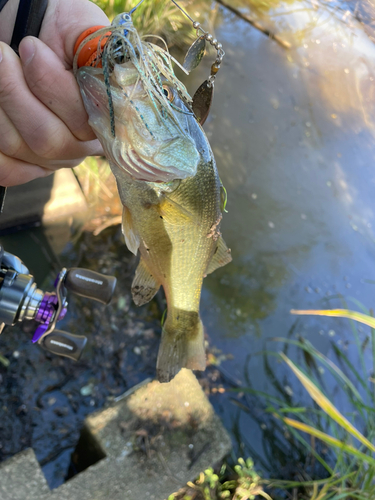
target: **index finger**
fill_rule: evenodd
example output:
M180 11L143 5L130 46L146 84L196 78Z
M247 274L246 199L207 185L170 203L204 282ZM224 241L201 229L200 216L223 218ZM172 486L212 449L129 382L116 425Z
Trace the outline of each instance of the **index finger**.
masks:
M32 93L48 108L57 116L62 120L76 138L82 141L87 141L97 138L88 123L88 117L83 105L78 85L72 72L66 69L63 63L60 59L50 48L37 38L31 37L27 37L21 41L19 49L20 56L22 63L25 80Z
M0 47L3 56L0 65L0 105L30 149L44 160L53 160L57 159L66 160L79 158L88 154L95 154L92 149L97 147L97 141L82 142L76 138L62 120L40 101L30 90L25 80L21 64L18 57L8 45L0 43Z

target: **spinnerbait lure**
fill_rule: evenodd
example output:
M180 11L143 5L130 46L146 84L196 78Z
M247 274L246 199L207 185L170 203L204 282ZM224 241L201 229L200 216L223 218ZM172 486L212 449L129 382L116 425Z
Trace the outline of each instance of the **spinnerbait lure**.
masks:
M175 0L171 0L192 23L193 27L196 31L197 38L188 50L182 66L165 50L153 44L142 42L136 30L133 25L131 16L144 0L140 1L130 12L121 14L115 18L110 27L100 26L95 26L84 31L77 40L74 50L75 55L74 62L74 69L75 75L78 68L85 66L102 67L106 85L111 118L111 134L115 136L114 116L112 99L109 81L109 76L115 64L125 62L127 58L138 65L143 83L149 77L157 93L162 90L162 85L156 74L157 70L163 75L160 64L153 68L154 63L150 63L150 50L154 56L156 50L166 66L170 66L172 59L187 75L200 64L204 55L207 41L217 52L216 59L212 65L210 75L200 86L195 93L191 101L185 89L181 89L181 83L174 77L171 83L176 86L180 96L189 109L193 112L198 122L203 125L209 113L213 98L214 82L225 54L221 44L209 33L202 28L199 22L193 20L189 15Z

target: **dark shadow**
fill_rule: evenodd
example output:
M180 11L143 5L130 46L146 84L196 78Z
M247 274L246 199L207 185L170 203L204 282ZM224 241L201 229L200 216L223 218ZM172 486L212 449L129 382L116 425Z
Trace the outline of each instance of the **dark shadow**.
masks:
M52 175L47 177L38 179L22 185L10 187L7 190L3 212L0 216L0 236L18 231L41 222L45 204L49 201L54 178Z
M86 426L84 426L81 432L80 438L74 451L71 456L71 460L66 478L68 480L103 459L107 456L100 444Z

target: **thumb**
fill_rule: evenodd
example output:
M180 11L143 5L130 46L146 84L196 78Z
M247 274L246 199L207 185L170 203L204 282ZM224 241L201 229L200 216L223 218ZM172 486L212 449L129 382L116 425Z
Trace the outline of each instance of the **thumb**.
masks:
M74 55L73 52L75 43L80 34L87 29L93 26L101 25L105 26L110 25L110 21L102 10L92 2L88 0L49 0L49 4L42 26L39 38L55 52L65 63L68 68L72 67Z

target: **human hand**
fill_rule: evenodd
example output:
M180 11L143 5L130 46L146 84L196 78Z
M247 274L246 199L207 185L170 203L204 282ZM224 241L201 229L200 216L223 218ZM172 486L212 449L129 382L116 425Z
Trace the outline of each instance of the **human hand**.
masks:
M74 167L89 155L102 154L102 149L87 121L88 117L83 106L78 86L72 71L74 43L80 34L86 29L94 25L109 25L109 20L97 6L88 0L50 0L38 38L26 37L19 46L20 59L6 43L0 43L0 186L11 186L25 183L38 177L43 177L62 167Z

